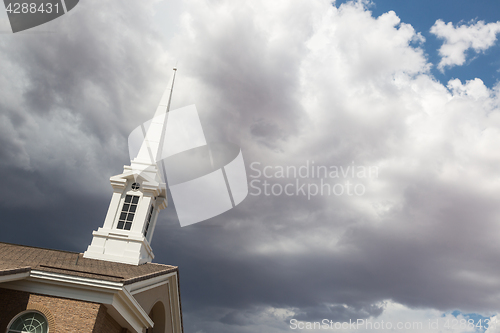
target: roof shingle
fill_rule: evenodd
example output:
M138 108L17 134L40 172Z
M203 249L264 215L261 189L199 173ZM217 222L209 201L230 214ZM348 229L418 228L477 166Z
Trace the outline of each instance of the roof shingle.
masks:
M24 272L30 270L36 270L48 272L59 273L73 276L97 279L114 282L121 282L124 284L128 284L177 271L179 267L153 263L148 263L137 266L133 265L93 259L83 258L83 254L79 253L18 245L0 242L0 276Z

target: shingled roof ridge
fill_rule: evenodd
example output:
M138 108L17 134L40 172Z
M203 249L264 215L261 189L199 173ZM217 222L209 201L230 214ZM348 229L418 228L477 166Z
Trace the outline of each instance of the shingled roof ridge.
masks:
M124 285L126 285L145 280L155 277L168 274L174 272L178 272L178 267L176 266L164 265L166 266L170 266L170 268L157 272L148 273L141 276L126 279L122 281Z
M24 267L16 268L0 270L0 276L9 275L20 273L28 272L31 271L31 267L27 266Z
M0 244L3 244L18 247L26 247L36 249L46 250L51 251L56 251L71 254L80 254L82 253L71 251L57 249L53 249L40 247L27 245L16 244L5 242L1 242L0 240Z

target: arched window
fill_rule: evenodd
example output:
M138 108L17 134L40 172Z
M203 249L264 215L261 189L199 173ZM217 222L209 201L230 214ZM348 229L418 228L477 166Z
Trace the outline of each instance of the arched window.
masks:
M32 311L28 311L20 314L13 320L9 326L7 333L49 333L47 318L39 312Z

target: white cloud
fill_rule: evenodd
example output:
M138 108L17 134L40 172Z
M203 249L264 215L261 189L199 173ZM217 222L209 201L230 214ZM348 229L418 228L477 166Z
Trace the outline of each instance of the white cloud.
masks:
M406 306L449 310L460 307L470 310L496 309L497 293L490 295L487 290L500 284L499 271L486 262L478 263L478 258L497 258L495 244L499 239L496 218L500 211L492 198L500 196L500 183L497 170L500 154L494 147L500 145L499 86L489 90L479 78L465 82L454 80L443 86L429 74L430 65L418 43L422 38L411 26L400 21L396 13L388 12L376 18L360 3L348 3L336 8L327 1L306 2L302 1L234 3L229 1L210 1L192 0L187 2L180 34L171 48L182 54L184 70L190 77L190 89L202 116L208 123L205 131L240 144L248 162L258 161L265 165L302 165L307 161L315 161L316 165L375 165L379 167L379 178L366 181L367 194L361 197L318 197L308 200L303 197L249 197L229 215L203 223L220 226L225 230L245 230L241 237L232 233L233 252L221 247L216 253L235 262L247 257L264 262L269 258L280 258L283 277L276 284L269 282L267 292L254 289L247 291L259 300L272 293L283 307L301 297L305 300L348 298L352 304L390 298ZM313 279L295 296L293 291L301 278ZM300 265L304 276L295 272L294 265ZM276 296L276 288L284 288Z
M486 24L482 21L468 25L463 24L456 27L450 22L446 24L441 20L437 20L429 32L434 34L439 38L445 40L438 52L442 58L437 67L442 71L447 67L465 64L466 58L466 53L469 49L473 49L477 53L483 52L495 44L497 39L496 36L500 31L500 22Z
M383 313L376 317L358 318L335 320L332 315L325 311L322 318L311 321L296 320L297 316L293 309L277 309L270 307L255 308L249 311L233 312L226 313L224 321L233 321L236 325L243 326L241 332L254 332L264 328L261 324L266 323L265 328L272 332L276 329L280 331L291 331L303 333L310 332L366 333L378 332L385 333L397 332L420 333L495 333L500 332L497 321L497 316L478 317L460 313L454 315L450 312L442 312L434 309L410 308L402 304L388 300L377 304L384 309ZM225 329L219 323L217 329ZM349 308L345 305L338 305L340 307ZM207 320L206 324L214 325Z
M152 14L153 2L141 6L125 1L118 4L108 4L102 9L116 12L118 18L110 19L105 15L96 15L92 8L96 3L80 4L67 15L37 28L16 34L2 34L0 42L0 138L2 142L0 167L23 170L25 179L40 173L63 192L68 188L78 187L81 194L95 194L110 187L107 181L113 169L112 165L126 154L126 138L129 129L137 125L138 115L149 108L143 106L150 99L152 110L159 97L153 95L145 97L143 92L156 83L154 89L160 92L168 77L164 68L152 68L164 60L158 37L144 19ZM37 181L29 180L21 192L33 192L33 199L22 203L12 193L0 193L0 199L11 207L25 205L40 206L54 196L42 195L45 190Z
M500 319L498 315L496 315L490 318L491 324L492 325L488 325L486 331L485 329L485 333L500 333Z

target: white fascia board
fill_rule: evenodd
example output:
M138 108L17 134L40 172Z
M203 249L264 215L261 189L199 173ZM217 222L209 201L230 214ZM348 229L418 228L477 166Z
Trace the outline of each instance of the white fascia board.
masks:
M30 293L34 293L48 295L57 297L73 299L97 303L108 304L112 302L113 296L117 291L115 290L107 290L102 288L98 289L88 288L84 285L76 285L69 283L57 282L46 279L30 278L29 277L22 280L8 282L1 285L3 288L22 291Z
M31 270L26 278L22 280L13 281L5 284L5 287L12 289L34 293L38 293L67 298L75 299L104 304L112 302L113 294L121 290L124 285L120 282L113 282L95 279L73 276L57 273L47 272L36 270Z
M35 279L47 280L53 283L60 283L74 285L79 285L86 289L102 290L103 289L118 291L122 289L123 283L119 282L115 282L96 279L75 276L57 273L48 272L35 270L32 270L30 274L30 278Z
M153 278L141 281L136 282L129 285L125 285L124 288L132 295L149 290L150 289L155 288L168 283L169 278L172 276L177 275L177 272L173 272L167 274L158 276Z
M171 309L171 313L172 323L174 327L174 332L182 333L183 331L182 320L182 316L180 304L179 286L178 282L178 277L176 276L174 281L169 284L169 288L170 300L172 303ZM174 321L174 311L178 320Z
M120 323L123 326L131 328L136 332L142 332L142 328L151 328L154 324L147 314L144 310L131 294L125 289L115 294L113 298L113 302L111 305L116 311L120 313L121 317L127 322L127 326Z
M137 301L123 288L123 283L119 282L113 282L102 280L70 276L61 274L38 271L32 271L30 278L43 280L47 280L56 284L61 283L66 284L77 285L84 288L102 292L108 292L108 296L105 302L101 302L114 308L119 314L118 318L123 318L128 325L121 325L138 332L142 332L142 327L152 327L153 323Z
M0 283L4 283L12 281L21 280L27 278L30 274L30 272L28 271L27 271L19 273L11 274L0 276Z

